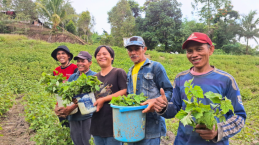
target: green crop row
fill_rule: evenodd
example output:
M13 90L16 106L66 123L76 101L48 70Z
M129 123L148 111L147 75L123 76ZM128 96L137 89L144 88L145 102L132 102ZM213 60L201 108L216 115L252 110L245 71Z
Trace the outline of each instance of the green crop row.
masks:
M55 99L45 92L43 90L38 83L40 79L42 72L51 73L58 65L50 55L52 51L60 45L67 45L70 50L75 56L81 51L88 51L93 57L93 62L91 69L96 72L101 71L93 55L97 45L84 45L65 43L50 43L34 40L28 40L25 36L11 35L0 35L0 47L2 55L0 58L0 82L0 97L4 99L0 101L2 102L10 100L7 96L12 96L12 94L24 94L25 102L26 120L30 123L31 129L35 130L36 134L33 139L39 144L43 142L54 144L63 141L68 141L69 134L68 129L61 127L53 110L55 102ZM247 111L248 117L246 121L246 125L242 132L233 137L232 140L239 142L251 142L254 140L258 140L258 131L259 126L258 122L259 116L258 108L259 100L259 73L259 58L254 56L241 56L219 55L212 55L210 59L210 64L229 73L235 78L240 89L246 111ZM160 62L164 67L171 82L173 82L176 75L180 72L189 69L191 65L184 54L177 55L153 51L147 51L146 54L149 59ZM121 68L127 72L128 70L133 64L127 55L127 50L124 48L116 47L112 47L115 52L114 67ZM179 122L175 119L171 120L167 120L167 129L175 133ZM2 95L8 93L10 95Z
M65 127L62 127L58 119L53 110L56 102L55 97L50 96L50 95L42 90L42 93L30 92L26 95L24 97L25 101L24 105L25 109L25 119L29 124L30 122L30 129L31 129L37 132L36 135L30 139L34 141L38 144L45 145L53 144L51 145L68 144L72 144L72 139L71 141L70 135L69 128Z

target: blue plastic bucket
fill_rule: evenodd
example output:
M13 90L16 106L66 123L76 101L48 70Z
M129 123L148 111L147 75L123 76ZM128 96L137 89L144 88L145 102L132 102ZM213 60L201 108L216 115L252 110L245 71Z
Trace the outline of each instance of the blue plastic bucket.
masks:
M142 111L144 109L148 106L121 106L111 105L111 106L113 109L113 126L114 136L116 140L123 142L137 142L145 138L145 130L146 118L146 114L143 114Z

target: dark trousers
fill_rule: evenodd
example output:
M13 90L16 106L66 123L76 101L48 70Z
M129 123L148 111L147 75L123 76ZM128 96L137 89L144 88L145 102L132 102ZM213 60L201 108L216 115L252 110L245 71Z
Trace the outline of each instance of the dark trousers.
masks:
M90 145L89 141L91 137L90 130L91 122L91 118L87 118L89 119L78 121L69 121L70 129L70 135L75 145Z

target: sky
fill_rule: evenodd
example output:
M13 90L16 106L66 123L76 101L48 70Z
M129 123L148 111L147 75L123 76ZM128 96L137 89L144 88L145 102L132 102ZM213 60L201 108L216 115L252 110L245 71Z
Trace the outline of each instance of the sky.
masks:
M78 14L84 11L88 10L95 18L96 24L94 28L94 30L101 34L103 33L103 29L110 33L110 25L108 22L108 11L110 11L116 4L119 0L71 0L71 4L75 9ZM259 4L259 0L231 0L234 7L233 9L238 11L241 15L247 14L252 10L258 10L257 12L259 13ZM178 0L178 2L182 3L181 10L182 10L183 18L188 18L186 19L191 20L195 19L198 20L198 16L192 15L193 7L192 9L191 3L195 0ZM137 1L142 7L146 0L134 0ZM257 45L254 40L250 40L252 48L253 47ZM244 43L244 40L241 40L241 43ZM257 19L259 16L259 14L258 15L257 13Z

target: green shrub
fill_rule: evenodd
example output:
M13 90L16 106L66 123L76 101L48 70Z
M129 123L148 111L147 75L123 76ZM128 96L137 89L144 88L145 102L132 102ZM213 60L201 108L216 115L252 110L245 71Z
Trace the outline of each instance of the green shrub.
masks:
M76 32L76 27L73 21L71 20L70 20L65 27L67 31L72 32L70 33L75 34Z

